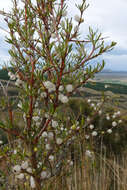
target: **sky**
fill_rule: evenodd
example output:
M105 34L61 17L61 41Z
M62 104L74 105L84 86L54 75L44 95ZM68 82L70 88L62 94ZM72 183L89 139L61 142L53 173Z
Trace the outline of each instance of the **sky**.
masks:
M126 24L127 18L127 0L87 0L85 1L90 4L88 8L85 12L83 16L84 18L84 22L81 27L81 33L84 38L87 34L87 32L88 26L92 26L95 29L99 28L99 30L103 35L103 37L109 37L105 40L108 42L114 41L118 43L112 52L104 54L102 58L106 61L106 64L105 69L109 69L119 71L127 71L127 22ZM9 56L8 51L9 47L7 43L5 42L4 38L7 33L0 29L0 63L4 61L5 61L9 60ZM82 0L66 0L68 7L68 15L73 17L77 14L79 14L79 10L75 7L75 3L79 4ZM10 10L11 6L11 0L5 0L0 2L0 10L4 10L6 11ZM1 16L0 18L0 27L6 28L5 24Z

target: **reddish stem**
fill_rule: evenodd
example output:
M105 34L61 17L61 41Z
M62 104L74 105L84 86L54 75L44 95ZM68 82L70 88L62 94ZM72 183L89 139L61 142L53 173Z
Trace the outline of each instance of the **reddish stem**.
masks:
M29 116L27 118L27 122L29 130L31 127L31 123L33 112L33 95L30 95L29 99L30 98L29 112ZM35 63L31 58L31 60L32 64L31 62L32 66L32 70L30 82L31 90L30 88L31 92L33 87L34 81L34 73L35 67Z

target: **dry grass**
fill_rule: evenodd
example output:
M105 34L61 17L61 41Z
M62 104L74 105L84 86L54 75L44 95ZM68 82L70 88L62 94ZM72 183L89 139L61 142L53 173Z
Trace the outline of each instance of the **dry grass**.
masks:
M82 144L80 141L77 147L77 143L75 148L74 151L74 163L72 167L71 167L67 164L63 167L60 173L57 177L55 176L46 181L45 182L44 188L41 190L126 190L127 188L127 154L123 154L121 158L119 158L113 155L107 158L106 153L94 153L92 157L90 157L86 156L85 151L85 146L84 141ZM29 182L25 183L25 180L28 180L28 177L22 182L18 180L18 181L15 179L10 169L10 172L8 172L10 168L9 164L7 164L7 159L1 157L0 162L0 170L5 172L6 176L6 181L7 179L11 186L7 186L3 189L1 184L0 189L1 190L31 190L30 185L29 187ZM72 155L68 154L68 159L70 159ZM72 151L70 148L70 152L72 153Z
M45 190L53 189L56 190L62 189L60 190L126 190L127 188L127 167L125 163L126 163L127 159L123 155L122 160L121 164L115 157L111 159L106 159L106 157L100 157L100 155L99 154L97 158L95 158L100 160L95 160L95 163L88 158L85 157L87 156L83 156L80 164L75 161L74 166L71 172L70 176L60 176L56 179L52 179L49 185L49 182L45 188Z
M74 148L74 162L73 167L69 167L69 165L65 165L62 169L60 174L57 177L55 176L51 178L46 182L45 180L45 184L42 190L127 190L127 154L123 154L120 159L113 155L110 158L106 156L106 152L102 154L101 151L97 155L97 153L94 154L92 158L86 156L85 152L87 148L85 142L80 141L80 139L79 139L76 144L76 148ZM9 188L9 186L2 187L1 183L0 186L0 190L31 190L29 183L28 181L26 184L25 180L22 182L18 180L18 182L14 177L14 176L11 171L9 172L10 163L8 166L7 161L3 156L0 160L0 170L4 172L5 172L7 182L11 184ZM18 123L19 128L23 125L21 115L15 110L17 121L14 122ZM2 121L6 121L7 119L7 112L1 112L0 117ZM68 155L68 159L72 158L71 157L70 153ZM73 153L72 152L71 148L69 152ZM27 182L29 177L26 177ZM67 108L64 110L67 111Z

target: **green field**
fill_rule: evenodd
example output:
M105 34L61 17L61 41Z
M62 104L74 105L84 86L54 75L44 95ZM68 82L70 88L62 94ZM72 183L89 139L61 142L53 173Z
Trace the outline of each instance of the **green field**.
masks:
M93 83L87 83L85 86L85 87L93 89L99 91L108 91L106 90L113 92L114 93L123 94L127 94L127 86L122 84L107 83L101 82L97 82ZM105 86L106 85L109 87L105 88Z

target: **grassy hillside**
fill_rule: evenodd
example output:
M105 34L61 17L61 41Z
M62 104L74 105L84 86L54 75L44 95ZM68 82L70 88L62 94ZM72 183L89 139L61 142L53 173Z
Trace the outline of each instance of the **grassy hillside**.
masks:
M86 84L85 87L88 88L93 89L97 91L107 91L107 90L112 92L114 93L123 94L127 94L127 86L122 84L106 83L102 82L90 83L90 82ZM1 69L0 72L0 80L9 80L8 73L7 69ZM109 88L105 88L105 85L109 86L107 87Z
M126 181L127 177L127 168L126 164L127 158L127 152L124 156L124 151L126 151L127 145L127 132L126 128L127 122L126 114L123 113L127 106L127 86L116 84L102 83L98 82L96 83L87 83L81 92L76 94L77 98L74 97L70 99L68 105L64 105L64 104L59 107L60 119L62 120L63 117L67 118L69 112L69 117L79 118L78 119L81 123L82 116L88 117L92 112L90 106L84 97L90 97L93 101L100 100L102 90L103 91L108 91L104 93L108 96L115 94L119 96L113 97L113 101L116 100L120 102L124 110L122 110L120 109L123 121L119 128L113 129L113 133L102 136L100 132L98 140L90 138L91 142L87 141L84 137L82 132L79 136L77 134L77 139L74 144L67 149L67 153L68 159L72 159L73 167L69 168L63 168L61 176L57 178L52 177L51 182L46 184L45 190L49 190L54 189L54 185L56 190L60 189L62 190L73 189L77 190L81 189L94 190L123 190L127 189L127 185ZM99 119L98 115L92 122L99 133L101 130L105 131L111 127L111 123L113 120L113 116L110 121L106 120L105 115L101 115ZM16 125L16 129L21 129L23 124L24 124L19 110L15 106L18 101L18 97L17 101L14 107L15 121ZM4 182L0 179L0 189L3 190L8 189L8 188L2 186L6 183L8 177L12 184L16 184L14 176L8 172ZM18 88L14 87L13 81L8 88L8 93L10 97L18 96ZM0 160L0 172L8 170L7 161L2 157ZM0 73L0 78L5 85L8 82L3 80L8 80L7 70L2 70ZM0 113L0 119L3 121L7 119L7 110L2 110ZM0 140L7 144L7 137L3 131L0 131ZM106 103L108 107L114 109L113 102ZM20 181L19 186L23 186L19 189L26 189L24 186L24 181ZM90 149L91 151L90 156L85 153ZM0 97L4 97L1 90L0 92ZM112 116L112 110L108 110L110 111L110 116ZM90 129L87 128L85 132L86 132ZM65 175L67 169L68 173ZM101 143L103 138L103 144ZM94 144L89 144L92 142ZM67 162L67 167L69 165ZM30 188L28 186L27 190ZM104 86L107 85L107 88ZM117 120L120 118L116 118ZM118 107L118 105L115 106Z
M8 72L7 69L1 69L0 72L0 80L9 80Z
M98 82L94 83L87 83L85 86L85 87L93 89L99 91L108 91L106 90L113 92L114 93L123 94L127 94L127 86L120 84L115 84L107 83ZM107 86L107 88L104 87Z

